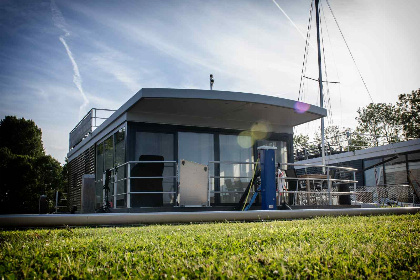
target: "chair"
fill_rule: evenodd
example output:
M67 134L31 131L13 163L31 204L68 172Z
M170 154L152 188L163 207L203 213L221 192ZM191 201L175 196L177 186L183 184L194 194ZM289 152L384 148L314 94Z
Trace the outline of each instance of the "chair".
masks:
M143 179L131 179L131 191L136 192L163 192L163 178L146 178L149 177L162 177L163 172L164 168L164 163L137 163L131 171L131 177L147 177ZM133 194L131 197L131 203L132 207L158 207L163 206L163 193L156 194ZM164 161L164 157L157 155L142 155L139 157L139 161Z

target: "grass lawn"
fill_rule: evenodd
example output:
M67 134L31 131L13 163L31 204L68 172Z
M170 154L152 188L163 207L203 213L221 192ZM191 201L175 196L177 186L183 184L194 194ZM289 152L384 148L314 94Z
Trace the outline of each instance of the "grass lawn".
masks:
M35 278L39 279L58 278L174 278L178 279L201 278L290 278L330 278L334 279L355 278L391 278L420 279L420 214L411 215L359 217L327 217L302 220L258 222L250 223L224 223L125 227L49 229L0 232L0 276L7 279Z

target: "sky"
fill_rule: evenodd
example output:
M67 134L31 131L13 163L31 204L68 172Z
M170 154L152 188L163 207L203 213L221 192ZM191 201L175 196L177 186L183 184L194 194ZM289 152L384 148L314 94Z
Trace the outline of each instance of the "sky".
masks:
M10 115L34 120L42 130L45 151L63 163L68 150L69 133L90 108L117 109L142 88L184 88L209 89L209 74L214 74L214 89L270 95L319 105L318 82L305 79L304 93L300 93L301 76L311 4L311 0L224 0L202 1L198 0L70 1L0 0L0 118ZM420 0L352 0L346 1L328 0L357 64L356 68L325 0L321 0L321 24L324 54L323 62L323 80L336 81L341 83L324 86L326 106L331 112L325 124L356 128L357 109L366 106L371 102L395 103L399 95L420 88L420 63L419 52ZM312 20L305 76L318 79L315 24ZM319 124L317 122L297 127L296 132L312 135ZM358 68L368 89L363 85Z

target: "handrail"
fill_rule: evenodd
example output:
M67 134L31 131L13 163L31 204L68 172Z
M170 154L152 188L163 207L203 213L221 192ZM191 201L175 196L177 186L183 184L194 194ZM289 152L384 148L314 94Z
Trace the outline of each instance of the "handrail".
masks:
M357 169L349 167L332 166L330 165L323 165L305 164L287 163L279 163L279 165L295 166L299 166L316 167L323 167L333 169L340 169L350 171L357 171Z
M126 195L126 202L127 208L131 208L131 195L146 194L177 194L178 190L179 179L178 162L176 161L128 161L126 162L115 166L115 167L108 169L112 172L110 183L114 185L113 191L110 197L112 197L114 201L114 209L116 209L116 202L117 196ZM163 179L167 178L176 179L175 186L175 191L165 192L166 191L158 192L131 192L131 179ZM158 163L163 163L165 167L166 163L174 165L176 173L176 175L164 176L145 176L141 177L137 176L131 176L131 170L130 165L139 163L151 164ZM127 187L126 191L122 193L118 193L118 183L123 181L127 181ZM127 169L124 178L118 179L118 169L123 167ZM104 179L95 181L96 182L104 182ZM105 177L106 171L103 171L103 178Z
M356 183L359 181L353 180L342 179L324 178L311 178L307 177L303 178L287 177L281 177L280 179L292 180L309 181L330 181L334 182L349 183Z
M209 161L209 163L213 163L226 164L256 164L259 162L249 162L233 161Z

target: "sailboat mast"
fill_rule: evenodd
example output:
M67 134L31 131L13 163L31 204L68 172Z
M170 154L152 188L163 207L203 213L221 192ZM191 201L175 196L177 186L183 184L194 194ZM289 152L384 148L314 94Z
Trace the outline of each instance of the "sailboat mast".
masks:
M319 0L315 0L316 20L317 39L318 55L319 79L318 77L320 96L320 107L323 108L323 92L322 75L321 54L320 42L319 15ZM322 117L321 120L321 137L322 159L322 165L325 165L325 148L324 121L324 117ZM325 168L323 166L323 172L325 172Z

